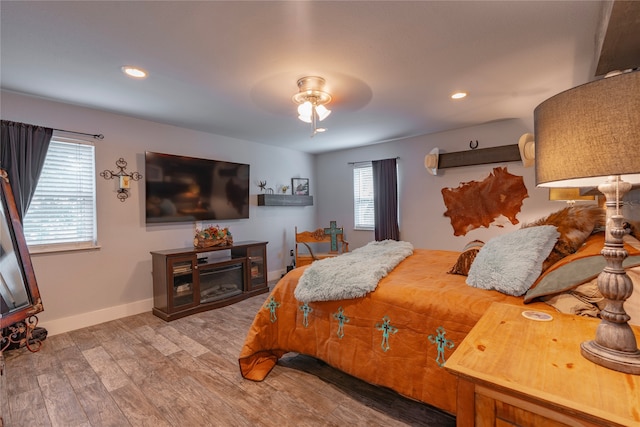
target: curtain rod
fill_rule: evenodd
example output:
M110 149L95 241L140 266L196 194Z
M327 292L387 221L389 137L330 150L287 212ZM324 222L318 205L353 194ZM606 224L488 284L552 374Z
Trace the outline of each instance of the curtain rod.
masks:
M74 134L81 135L90 136L94 138L94 139L103 140L105 135L101 134L93 134L81 132L65 130L61 129L55 129L55 128L51 130L57 131Z
M388 159L379 159L377 160L369 160L353 162L348 162L348 165L353 165L361 163L368 163L373 161L386 160ZM400 159L400 157L395 157L395 159Z

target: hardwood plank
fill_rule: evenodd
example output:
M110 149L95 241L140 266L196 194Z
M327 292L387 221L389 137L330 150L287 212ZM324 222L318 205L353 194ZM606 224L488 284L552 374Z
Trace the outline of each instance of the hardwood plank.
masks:
M56 351L50 348L46 348L43 346L37 353L30 353L34 356L31 357L27 366L26 367L37 376L37 375L61 369L60 363L56 356ZM28 351L25 346L22 350Z
M20 393L12 394L8 394L8 404L12 413L28 410L33 406L38 407L44 407L44 398L40 389L36 389Z
M158 334L163 336L172 342L181 349L196 357L209 351L208 349L188 336L184 335L171 326L162 326L157 329Z
M162 416L170 425L175 425L195 426L205 421L208 414L201 412L202 408L190 405L190 397L183 386L182 378L176 381L167 381L161 371L150 376L136 385L149 403L153 405Z
M219 354L211 353L207 353L197 358L201 361L206 364L206 366L216 372L216 374L232 383L244 382L240 374L237 363Z
M353 408L354 423L358 424L359 415L363 414L363 410L355 410L356 407L371 409L372 413L384 413L385 422L378 425L390 425L394 423L400 423L399 425L452 426L456 425L455 418L436 409L416 401L404 398L393 391L366 383L340 371L334 369L325 363L304 355L295 355L283 358L278 362L278 366L284 366L315 375L324 383L331 385L333 387L323 387L321 393L333 393L332 399L342 399L341 405L337 408L336 413L343 411L345 404ZM351 398L345 401L345 396L349 396ZM290 375L289 369L286 374ZM306 382L310 382L307 378Z
M138 327L145 326L154 326L161 325L166 323L150 312L125 317L115 320L120 325L123 330L132 330Z
M163 336L157 333L155 329L149 326L143 326L138 328L133 331L138 335L139 335L144 342L150 345L159 351L165 356L181 351L180 347L179 347L169 340Z
M143 393L133 384L130 383L110 393L118 406L124 414L131 425L135 427L139 426L146 427L168 427L170 425L164 418L157 408L148 401Z
M95 383L100 382L100 379L87 360L78 348L74 346L65 348L58 352L57 357L60 361L62 368L62 370L66 375L71 385L75 389L79 389Z
M6 378L5 382L6 388L6 395L11 396L34 390L38 390L39 387L36 376L31 374L32 371L30 362L26 368L23 364L15 368L11 364L11 369L5 369L4 375ZM31 375L23 375L24 372L29 372ZM6 366L9 366L10 361L7 361Z
M124 331L120 328L120 323L116 321L111 321L100 324L92 326L89 328L95 340L101 343L112 340L121 338L120 334Z
M56 353L64 349L71 347L75 347L75 343L69 334L59 334L54 336L46 338L46 347L52 351Z
M122 371L127 375L130 381L136 384L142 381L156 369L156 367L164 363L164 357L153 348L149 349L139 341L130 339L128 340L114 340L104 343L103 347L109 354L117 364Z
M84 328L72 331L68 333L69 336L80 350L86 350L101 345L100 341L96 338L90 328Z
M46 409L53 426L65 426L88 425L88 420L72 388L65 375L58 372L38 375L37 379L44 399L44 406Z
M92 426L116 427L120 427L128 424L128 420L122 412L110 394L100 382L92 382L81 388L75 388L76 395L89 421Z
M129 377L120 368L110 355L105 351L103 347L99 346L82 352L89 364L100 378L101 381L109 392L124 386L130 382Z
M218 425L250 426L254 425L249 418L250 412L255 412L255 407L251 408L244 406L239 406L236 401L230 404L229 394L218 389L212 390L206 387L195 378L190 376L185 376L180 383L180 389L183 394L188 397L189 403L184 410L190 411L189 406L197 409L199 420L206 420L207 424ZM243 400L243 396L238 396L241 402ZM194 421L198 422L198 418Z
M455 418L426 405L404 398L396 393L362 382L310 357L291 353L282 359L265 381L255 382L241 379L237 358L255 313L262 308L267 296L259 295L232 305L186 317L167 323L148 312L46 338L40 353L31 353L25 349L6 351L5 385L0 392L8 392L8 427L37 426L150 426L155 427L188 425L207 426L345 426L454 426Z
M212 368L206 363L198 358L195 358L185 352L181 352L170 356L171 360L175 365L180 367L185 374L190 376L198 381L203 386L212 391L216 390L222 393L228 392L233 387L237 387L237 382L232 381L220 375L219 372Z
M11 410L10 418L5 418L5 426L38 426L47 427L52 425L47 409L44 405L38 406L34 402L33 406L26 409L18 410Z
M9 405L8 398L6 391L6 375L0 375L0 427L4 427L5 423L8 425L11 423L11 413L9 409ZM1 352L0 355L0 369L4 370L4 358Z

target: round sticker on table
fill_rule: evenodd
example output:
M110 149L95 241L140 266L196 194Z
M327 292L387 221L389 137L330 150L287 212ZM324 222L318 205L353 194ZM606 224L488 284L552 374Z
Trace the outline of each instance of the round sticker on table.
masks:
M526 318L531 320L542 321L550 321L554 318L549 314L544 312L537 311L533 311L529 310L530 311L526 311L522 312L522 315Z

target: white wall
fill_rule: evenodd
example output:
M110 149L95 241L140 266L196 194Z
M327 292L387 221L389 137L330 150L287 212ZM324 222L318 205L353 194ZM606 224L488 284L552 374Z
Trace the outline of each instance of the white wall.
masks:
M293 248L293 227L312 230L335 220L344 228L352 249L373 241L373 232L353 230L353 202L352 167L347 162L399 157L400 183L400 237L420 248L461 250L468 241L475 239L486 240L564 207L547 199L547 190L535 188L534 168L524 168L520 162L484 165L438 170L438 176L431 176L424 167L424 156L436 146L445 152L469 150L469 141L479 140L479 148L516 144L521 134L533 131L519 120L508 120L441 133L313 156L295 151L258 144L20 95L8 92L1 92L2 119L90 133L104 133L105 139L96 143L96 172L117 169L114 162L121 156L128 162L128 170L144 173L144 154L146 150L251 164L251 181L268 180L268 186L290 184L290 177L310 177L310 194L314 196L314 207L256 207L259 189L252 185L250 219L229 221L222 224L230 226L235 240L268 240L268 270L270 279L278 278L290 262L289 249ZM151 251L191 246L195 226L190 223L146 226L144 219L144 182L132 183L131 197L124 204L115 197L115 181L106 181L97 175L97 195L99 250L81 252L34 255L32 259L45 310L39 316L40 324L54 334L149 310L152 306ZM455 236L443 203L441 188L457 188L463 182L483 180L496 166L506 166L509 172L523 177L529 194L516 218L521 222L513 226L506 218L500 218L489 227L472 230L464 236Z
M266 179L269 186L290 184L291 177L314 177L314 156L304 153L185 129L2 91L0 100L2 119L82 132L104 134L105 139L96 143L96 173L98 236L99 250L33 255L32 259L45 311L39 315L40 325L46 328L51 335L152 309L151 251L192 246L194 223L153 225L145 226L144 197L144 181L131 183L131 196L123 203L116 198L116 180L107 181L98 175L105 169L117 171L115 161L122 156L128 164L127 171L138 171L144 175L144 154L146 150L250 164L251 183ZM229 226L236 241L249 240L268 241L268 262L269 280L278 278L290 262L289 249L293 247L294 226L312 229L315 225L315 207L257 207L258 186L251 185L250 219L222 222L220 226ZM310 192L313 196L317 186L312 178Z
M327 224L331 219L345 227L345 233L352 249L361 246L374 239L373 231L354 231L352 169L348 163L353 162L398 157L399 173L400 232L402 240L409 241L419 248L461 250L470 240L479 239L485 241L491 237L520 227L522 223L531 222L565 206L548 201L548 190L536 188L534 167L524 168L521 162L514 162L463 167L438 170L437 176L430 175L424 166L424 157L436 146L443 152L469 151L469 142L477 140L480 148L517 144L521 134L534 131L518 120L504 120L483 125L353 149L328 153L316 156L317 190L317 217L320 224ZM519 224L514 225L505 217L498 218L490 227L472 230L463 236L455 236L449 217L443 215L446 210L441 192L442 188L456 188L463 182L484 180L493 169L504 165L511 174L523 176L529 197L524 200L521 211L517 216Z

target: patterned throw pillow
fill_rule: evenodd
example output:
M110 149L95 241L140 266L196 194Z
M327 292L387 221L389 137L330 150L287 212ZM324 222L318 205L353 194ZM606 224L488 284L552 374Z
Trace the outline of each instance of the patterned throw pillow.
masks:
M459 256L456 262L448 272L448 274L457 274L467 276L470 268L476 256L480 249L484 244L484 242L477 240L473 240L467 244L464 248L462 252Z
M604 228L605 224L605 210L597 205L585 205L564 208L532 223L523 225L522 228L545 225L551 225L555 226L560 234L560 236L553 249L543 264L542 270L543 272L560 260L565 257L576 252L593 232L600 228Z

